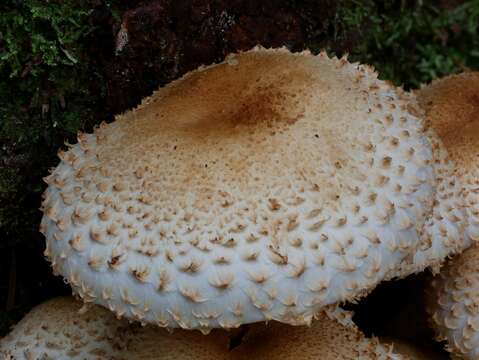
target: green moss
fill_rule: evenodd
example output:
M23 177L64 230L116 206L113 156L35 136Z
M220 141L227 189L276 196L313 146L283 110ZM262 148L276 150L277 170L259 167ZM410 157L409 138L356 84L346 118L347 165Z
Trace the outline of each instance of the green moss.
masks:
M361 40L351 50L351 59L374 65L379 71L381 78L391 80L397 84L404 84L408 87L416 87L433 79L469 68L479 69L479 0L459 1L459 5L447 5L448 1L397 1L347 0L341 2L338 17L343 34L347 32L356 32Z
M91 84L102 84L102 78L92 66L88 51L88 41L95 28L90 22L93 6L86 1L62 1L27 0L23 1L7 1L0 5L0 76L3 80L0 84L0 155L2 168L0 174L0 234L10 239L21 240L36 224L35 210L39 204L26 204L43 188L39 180L46 172L46 167L59 146L78 130L93 122L93 115L102 92L97 90L92 95Z
M3 0L0 5L0 201L0 336L6 332L9 325L20 316L29 305L28 301L33 281L35 289L42 289L45 276L29 277L29 285L16 284L17 297L22 300L10 309L5 309L10 269L11 249L15 248L23 254L35 253L41 263L41 239L38 233L40 196L44 188L41 178L48 173L48 167L55 163L56 150L68 139L72 140L78 130L87 128L96 122L96 116L105 96L103 77L92 59L92 42L96 37L97 27L92 21L93 1L73 0ZM31 273L43 274L49 269L39 269L37 263Z

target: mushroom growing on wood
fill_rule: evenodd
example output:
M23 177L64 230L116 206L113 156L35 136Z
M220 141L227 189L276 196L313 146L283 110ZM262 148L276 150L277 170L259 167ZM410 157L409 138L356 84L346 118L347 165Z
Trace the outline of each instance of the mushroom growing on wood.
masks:
M318 315L311 328L304 326L295 327L275 322L265 325L264 323L252 325L234 349L229 348L231 334L221 329L215 329L213 333L207 336L192 331L176 330L171 333L155 326L127 326L124 321L116 319L113 314L100 307L94 306L79 314L80 304L71 298L57 298L39 306L26 315L8 336L0 341L0 356L6 360L25 359L29 360L44 359L59 359L158 360L226 360L255 359L299 360L318 359L325 360L348 359L403 359L400 355L393 353L390 346L383 346L376 338L368 339L353 325L339 323L337 314L322 312Z
M231 56L221 63L199 69L157 91L134 110L117 117L115 122L99 126L93 134L79 134L78 143L59 153L61 163L47 176L41 228L47 239L46 253L56 273L63 275L84 301L103 305L122 317L172 328L199 329L206 332L215 327L231 328L258 321L275 320L292 324L308 324L320 307L361 297L383 279L403 275L400 265L412 258L424 236L424 226L434 207L435 182L432 147L424 128L404 94L382 80L369 67L306 52L293 54L285 49L271 50L257 48Z
M465 210L468 216L468 227L464 236L468 243L479 240L479 73L464 73L459 75L455 75L436 81L420 90L419 95L420 104L426 111L427 116L432 126L442 140L455 164L455 174L462 187L461 191L465 201ZM440 340L447 340L448 344L447 349L456 356L471 359L479 359L479 248L474 244L470 249L450 260L439 276L434 279L429 293L429 311L431 315L431 324Z

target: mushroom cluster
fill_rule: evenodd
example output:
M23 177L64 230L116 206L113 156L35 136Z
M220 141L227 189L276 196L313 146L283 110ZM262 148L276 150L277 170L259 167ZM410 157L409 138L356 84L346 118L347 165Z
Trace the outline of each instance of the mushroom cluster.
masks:
M345 313L328 318L323 312L331 306L360 299L385 280L404 277L428 268L437 273L445 258L462 251L479 238L478 173L469 169L479 156L471 144L450 140L449 114L434 106L443 101L434 89L436 84L420 91L418 105L415 93L408 93L378 78L373 68L320 54L258 48L228 56L224 62L199 68L153 93L135 109L117 117L113 123L99 125L92 134L79 133L78 142L59 152L60 163L45 179L48 185L42 206L44 214L40 228L46 239L46 253L55 273L63 276L86 305L99 304L117 316L149 326L134 331L120 349L109 335L124 326L120 319L112 325L99 325L88 348L76 347L75 337L67 336L56 349L80 353L100 348L113 358L169 359L169 352L176 352L175 358L222 358L289 359L300 351L306 358L395 358L392 352L373 339L366 339L351 321L337 322ZM15 330L2 346L9 355L19 351L43 351L51 357L47 335L34 340L18 340L26 330ZM238 349L226 352L229 335L222 330L274 319L272 325L251 324ZM184 330L169 336L160 327L216 332L207 338ZM109 321L113 316L95 306L95 321ZM64 329L92 322L87 318L71 322L66 315ZM463 109L453 102L448 111ZM69 330L54 330L69 335Z

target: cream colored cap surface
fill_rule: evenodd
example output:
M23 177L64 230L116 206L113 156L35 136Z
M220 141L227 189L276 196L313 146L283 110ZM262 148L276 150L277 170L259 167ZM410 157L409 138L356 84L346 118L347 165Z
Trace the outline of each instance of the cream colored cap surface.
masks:
M421 89L418 97L421 107L425 109L428 120L444 144L450 156L456 165L456 176L462 184L470 223L468 231L468 235L475 241L479 241L479 72L466 72L458 75L454 75L435 81Z
M394 276L394 268L417 248L424 223L432 210L434 180L431 145L420 123L395 88L378 79L373 69L326 56L256 48L250 51L230 56L225 62L193 71L145 99L140 107L118 117L113 123L99 127L94 134L80 134L78 143L60 154L61 162L46 179L49 186L45 193L41 230L47 238L47 254L56 272L64 276L84 301L100 304L122 316L158 326L207 329L218 327L231 328L242 324L272 319L293 324L307 324L321 306L356 298L366 293L387 275Z
M419 100L422 107L426 110L427 118L445 145L455 165L455 174L462 187L462 195L465 200L465 207L469 224L464 241L479 240L479 73L465 73L447 77L433 82L419 91ZM478 313L479 295L479 248L474 244L470 249L450 260L448 264L434 280L428 294L428 310L431 316L431 324L440 340L448 340L447 349L458 358L479 359L479 317Z
M428 128L427 132L433 149L433 157L435 180L433 209L424 226L419 245L407 260L402 263L399 268L392 271L393 277L403 277L420 272L428 268L434 273L438 273L445 259L464 250L471 245L471 239L468 235L469 216L466 210L466 200L463 194L463 186L460 178L456 177L455 162L451 160L445 147L441 140L432 128Z
M465 209L465 200L463 194L463 187L461 181L456 175L456 165L451 159L440 137L430 125L430 121L425 121L426 132L432 148L432 160L434 171L434 188L432 196L433 202L432 211L429 213L423 228L418 246L399 266L391 270L385 279L406 277L411 274L421 272L428 268L434 273L439 272L440 267L446 258L462 251L470 245L471 241L467 235L468 215ZM408 101L410 107L420 119L427 119L426 111L418 103L419 98L412 92L403 92L402 97Z
M276 322L266 324L253 324L243 340L242 344L232 351L235 360L244 359L266 360L270 359L281 360L334 360L341 359L348 360L371 359L409 359L392 351L392 346L384 345L379 342L377 338L366 338L363 333L354 326L340 324L337 320L328 318L326 314L322 313L312 322L311 326L292 326Z
M122 355L127 347L128 337L127 322L118 320L108 311L100 307L95 307L84 313L80 313L82 303L66 297L51 300L36 307L19 322L7 337L0 339L0 360L82 360L86 359L105 360L128 360Z
M175 330L169 335L165 330L149 326L138 330L132 338L128 352L131 360L172 360L176 359L187 360L201 359L232 360L252 359L257 360L320 360L398 359L410 359L392 351L392 346L382 344L375 338L366 338L350 319L350 314L339 308L332 311L329 309L316 315L310 326L293 326L273 321L266 324L262 323L252 324L238 330L236 334L217 329L205 336L196 331ZM233 337L237 339L237 345L230 350Z
M0 360L140 360L144 359L169 360L199 360L224 359L228 358L229 334L223 330L213 330L209 336L205 336L197 331L177 331L173 333L154 327L142 327L130 325L127 321L116 319L113 313L98 306L93 306L81 311L82 303L70 297L52 299L34 308L17 324L9 335L0 340Z
M330 318L328 314L321 312L310 326L293 326L273 321L267 324L263 323L252 324L243 329L245 333L241 339L239 345L231 350L203 346L209 359L232 360L252 359L257 360L321 360L398 359L409 359L392 351L392 346L382 344L375 338L367 338L352 324L341 324L336 318ZM179 359L186 360L203 359L202 352L196 358L196 349L206 341L210 341L214 334L203 336L197 332L183 331L174 331L173 336L164 334L165 330L148 327L139 331L131 343L130 354L132 360L148 360ZM162 351L164 344L169 351ZM216 330L216 334L225 334L223 332Z
M93 306L79 313L80 303L70 298L57 298L35 308L20 321L6 338L0 339L0 358L10 360L50 360L88 359L95 360L219 360L262 359L294 360L379 359L403 359L398 355L393 353L390 346L383 346L375 339L367 339L351 322L342 324L337 320L345 313L338 308L334 313L320 313L310 327L302 326L292 326L275 322L268 324L255 324L236 332L246 332L236 348L230 350L230 342L234 334L221 329L215 329L208 335L202 335L199 331L176 330L172 332L153 326L126 325L125 321L116 319L112 313L97 306Z
M439 275L435 277L428 292L428 310L430 317L430 323L439 341L447 341L446 349L457 358L472 359L479 359L479 314L478 310L479 304L479 248L475 245L462 253L451 259Z

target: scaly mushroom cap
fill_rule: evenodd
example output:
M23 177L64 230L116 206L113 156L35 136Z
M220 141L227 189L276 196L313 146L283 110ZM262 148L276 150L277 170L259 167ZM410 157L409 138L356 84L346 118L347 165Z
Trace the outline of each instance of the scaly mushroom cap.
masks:
M438 273L441 265L447 257L462 251L470 245L470 239L467 235L468 215L465 210L465 200L462 192L463 188L460 180L455 175L455 163L450 160L447 150L440 138L433 128L427 125L426 132L432 147L434 170L435 177L434 181L433 208L426 221L420 239L419 245L411 255L402 262L398 268L393 268L386 278L405 277L413 273L418 273L429 267L434 273ZM403 93L403 97L408 99L410 105L421 119L426 118L426 112L417 104L418 100L413 92Z
M468 215L465 210L466 204L463 194L463 187L461 181L456 176L454 162L450 160L448 153L441 140L432 128L428 128L427 132L433 148L433 159L435 176L434 201L432 212L426 221L419 245L409 261L402 262L399 269L393 269L394 276L404 277L413 273L421 272L428 266L433 273L438 273L442 264L446 258L462 251L471 245L471 238L467 235L468 221Z
M228 357L229 334L223 330L215 330L207 337L196 331L177 331L171 334L164 329L160 329L156 327L145 327L131 326L127 321L116 319L113 313L98 306L92 306L81 312L82 304L71 297L64 297L51 300L36 307L19 322L8 336L0 340L0 359L5 360L83 360L88 359L103 360L146 360L150 359L165 360L173 359L184 360L199 360L222 359Z
M125 321L117 320L113 314L94 305L85 312L79 313L80 304L71 298L59 298L41 305L30 312L6 338L0 340L0 358L8 360L24 359L31 360L43 359L65 360L69 359L148 360L198 360L285 359L311 360L362 359L403 359L392 352L390 347L382 346L377 339L367 339L352 323L342 324L338 321L339 317L348 314L338 309L335 313L321 312L310 327L301 326L295 327L275 322L268 324L255 324L246 329L246 335L240 340L240 344L232 350L229 349L231 334L221 329L216 329L206 336L197 331L176 330L171 333L155 326L138 327L125 325Z
M335 360L340 359L344 360L387 359L410 359L393 352L391 346L385 346L380 343L377 338L366 338L362 332L354 326L341 324L337 321L329 318L322 312L317 319L313 320L311 326L290 326L276 322L255 324L251 325L249 330L240 346L232 351L235 360L245 359L266 360L272 359L279 360Z
M455 171L456 177L461 181L463 194L466 200L466 208L468 212L469 226L467 234L473 241L479 241L479 72L470 72L451 76L436 81L420 90L418 98L421 107L426 110L426 114L432 126L444 144L451 158L456 165Z
M79 143L60 153L61 162L46 179L49 186L45 193L41 230L47 238L46 253L55 271L63 275L84 301L100 304L123 316L159 326L208 329L218 327L231 328L247 323L272 319L293 324L307 324L320 307L362 296L386 276L394 276L394 269L418 248L424 223L432 211L434 179L431 147L422 125L397 90L379 79L370 68L325 56L258 48L228 57L223 63L201 68L157 91L134 110L117 117L116 122L98 127L93 134L80 134Z
M441 273L432 280L431 287L427 290L428 300L428 312L430 316L430 325L434 330L438 341L447 341L446 349L457 358L474 359L479 359L479 249L476 245L450 260Z
M43 360L76 359L117 360L128 359L122 356L127 344L128 334L127 329L128 323L124 321L119 321L108 311L100 307L95 307L84 313L79 312L83 305L70 297L53 299L35 308L20 321L9 335L0 340L0 359L5 360Z
M455 173L462 186L462 192L465 202L469 223L465 238L468 244L479 239L479 78L479 73L462 73L464 74L450 76L435 82L419 91L420 104L425 109L432 126L444 143L451 157L456 163ZM448 340L448 349L456 356L471 359L479 358L479 254L479 248L475 245L451 260L441 273L433 281L429 293L428 310L431 316L431 324L440 340Z

